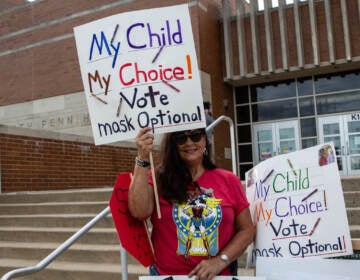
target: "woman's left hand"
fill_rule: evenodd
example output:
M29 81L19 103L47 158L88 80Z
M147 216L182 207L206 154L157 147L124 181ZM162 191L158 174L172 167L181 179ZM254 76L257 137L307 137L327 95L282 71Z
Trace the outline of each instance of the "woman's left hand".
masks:
M190 277L194 276L198 280L210 280L220 273L222 270L226 268L226 263L218 257L213 257L213 258L205 260L203 260L189 273L188 277Z

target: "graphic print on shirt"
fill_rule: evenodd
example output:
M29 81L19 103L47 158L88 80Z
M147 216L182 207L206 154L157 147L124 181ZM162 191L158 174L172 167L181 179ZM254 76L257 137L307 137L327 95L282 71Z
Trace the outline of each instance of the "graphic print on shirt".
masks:
M211 189L205 189L197 185L196 191L188 191L189 197L188 202L181 204L175 204L173 208L173 218L177 228L178 247L177 254L182 255L187 259L191 256L215 256L218 252L218 227L222 218L222 213L220 205L221 199L214 198Z

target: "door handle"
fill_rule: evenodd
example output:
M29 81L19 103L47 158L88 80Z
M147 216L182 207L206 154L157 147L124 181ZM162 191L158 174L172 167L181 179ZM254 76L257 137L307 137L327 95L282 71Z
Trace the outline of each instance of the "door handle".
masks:
M341 155L345 155L345 146L342 146L341 153Z
M350 154L350 150L349 143L350 142L346 141L347 153L348 156Z

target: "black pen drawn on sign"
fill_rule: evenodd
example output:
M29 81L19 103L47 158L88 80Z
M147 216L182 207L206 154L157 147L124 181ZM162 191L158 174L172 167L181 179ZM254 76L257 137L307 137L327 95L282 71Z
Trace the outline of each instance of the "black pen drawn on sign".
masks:
M99 101L107 105L108 103L107 102L96 95L92 93L91 92L91 96L92 96L98 100Z
M117 24L114 31L111 41L111 45L112 44L115 38L119 25L120 24Z
M165 45L164 45L162 46L161 47L159 51L158 51L156 55L152 61L153 64L157 59L159 56Z
M117 112L116 116L119 117L122 103L122 98L120 98L119 104L117 110Z
M166 81L164 80L162 80L162 82L177 92L180 92L180 90Z

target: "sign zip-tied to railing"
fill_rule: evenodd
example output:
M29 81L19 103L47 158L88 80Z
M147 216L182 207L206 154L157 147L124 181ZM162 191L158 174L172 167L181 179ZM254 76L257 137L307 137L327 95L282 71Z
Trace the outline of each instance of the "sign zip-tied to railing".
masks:
M94 140L96 145L106 144L119 141L134 139L141 128L151 127L154 134L159 134L183 130L202 128L206 126L202 99L200 79L188 6L187 4L161 8L142 10L118 14L85 24L74 28L75 37L83 84L89 112ZM156 180L154 180L154 187L156 208L159 219L161 216L157 191ZM154 179L155 173L152 153L150 153L151 171Z

